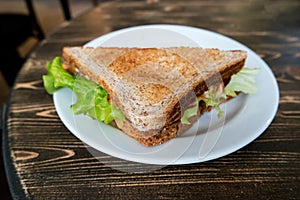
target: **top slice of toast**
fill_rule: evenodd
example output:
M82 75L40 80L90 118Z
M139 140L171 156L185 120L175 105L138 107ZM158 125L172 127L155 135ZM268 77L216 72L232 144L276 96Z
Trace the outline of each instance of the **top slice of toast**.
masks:
M159 129L166 125L175 106L179 104L183 107L187 106L182 99L186 99L186 104L190 103L190 99L194 99L205 92L209 86L223 82L223 77L228 71L229 77L241 69L233 69L236 65L244 64L246 57L246 52L241 50L223 51L216 49L194 48L184 47L164 48L160 49L156 48L108 48L100 47L96 48L86 47L66 47L63 49L64 67L70 71L74 71L92 81L96 82L108 92L114 105L122 110L127 120L129 120L133 127L140 132L146 132Z

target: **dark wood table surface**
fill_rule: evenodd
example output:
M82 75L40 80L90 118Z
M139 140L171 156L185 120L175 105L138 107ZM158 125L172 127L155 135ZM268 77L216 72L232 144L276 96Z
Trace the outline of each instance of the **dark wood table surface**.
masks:
M8 179L12 194L15 199L183 199L300 199L300 87L300 2L296 0L265 1L261 0L243 1L239 0L221 1L201 1L191 0L185 1L161 0L150 4L145 1L107 1L90 11L66 24L62 25L59 30L40 43L28 59L21 71L15 85L7 108L3 147ZM167 166L151 171L126 172L126 169L143 169L152 167L114 158L99 152L95 158L90 149L68 131L57 115L51 96L44 91L41 76L46 73L45 64L60 54L63 46L72 45L81 45L101 35L118 29L143 24L179 24L203 28L229 36L251 48L267 62L277 79L280 90L280 104L275 118L267 130L257 139L245 147L227 156L207 162L184 165Z

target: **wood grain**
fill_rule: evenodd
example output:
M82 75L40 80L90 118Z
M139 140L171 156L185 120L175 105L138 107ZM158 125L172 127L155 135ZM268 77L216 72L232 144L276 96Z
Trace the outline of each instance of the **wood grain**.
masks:
M299 199L300 184L300 92L299 88L300 38L300 2L295 0L261 1L239 1L235 0L225 1L198 1L194 0L182 1L161 0L156 3L148 4L144 1L111 1L100 4L97 8L62 26L59 30L41 43L31 55L22 69L11 96L4 136L5 160L14 198L19 199L180 199ZM236 152L219 159L203 163L163 167L152 171L153 166L130 162L111 157L88 147L70 133L62 123L56 113L52 98L44 91L41 76L46 73L45 64L61 53L62 47L68 45L81 45L94 38L114 30L130 26L155 23L164 23L181 24L208 29L231 37L250 47L268 63L276 77L280 88L280 105L275 118L268 129L255 141Z

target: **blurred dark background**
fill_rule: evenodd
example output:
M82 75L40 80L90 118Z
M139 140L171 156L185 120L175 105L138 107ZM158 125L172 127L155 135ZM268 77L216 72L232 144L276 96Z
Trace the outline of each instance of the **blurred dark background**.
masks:
M28 29L32 28L27 25L31 22L27 22L32 18L25 19L23 15L29 15L29 10L27 4L26 5L27 0L0 0L0 32L1 40L0 51L2 55L9 51L5 57L11 57L10 62L6 63L1 59L0 72L0 103L6 102L9 92L9 88L12 86L14 77L8 76L8 81L4 71L8 69L12 71L15 70L7 65L20 65L26 58L26 56L39 41L37 34L36 27L34 27L34 35L28 37ZM36 20L44 35L46 37L58 28L63 23L67 23L64 13L63 7L60 0L31 0L32 4L36 18ZM71 17L75 17L92 8L95 2L100 2L100 0L68 0ZM14 57L12 57L14 53L20 54L21 60L20 61ZM15 49L14 46L18 46L17 51L12 53L11 48ZM17 36L14 32L20 33Z

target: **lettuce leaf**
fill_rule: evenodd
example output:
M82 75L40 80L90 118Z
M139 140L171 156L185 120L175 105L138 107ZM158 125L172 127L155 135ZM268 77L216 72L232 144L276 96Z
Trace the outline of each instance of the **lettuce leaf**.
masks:
M198 104L199 102L197 97L196 101L197 99L197 105L192 107L185 110L184 114L181 119L181 123L184 124L192 124L188 121L189 119L189 118L194 116L197 115L198 111Z
M245 67L236 74L232 76L230 81L224 89L222 85L216 87L212 87L201 96L196 98L197 104L194 106L185 110L185 111L181 119L181 123L185 124L189 124L191 123L187 120L191 117L197 115L199 107L199 102L202 101L206 104L206 108L210 106L214 108L218 111L218 117L221 118L224 113L220 108L220 104L226 100L229 96L233 97L237 96L237 92L241 92L252 95L256 93L257 89L255 82L255 76L259 73L260 69L256 68L247 68Z
M74 114L83 114L102 122L102 121L107 124L115 119L119 119L124 120L125 118L122 112L114 106L108 101L108 93L101 87L97 84L82 77L73 75L70 74L63 69L60 57L56 57L52 62L49 62L47 66L48 74L43 76L44 87L49 94L52 94L60 88L67 87L71 89L75 94L77 99L75 104L71 105L71 109Z
M220 119L224 113L220 108L219 106L226 97L222 90L221 92L220 90L221 87L212 87L201 96L196 98L196 105L190 108L186 109L181 119L181 123L186 124L190 124L190 122L188 120L189 118L194 116L197 115L199 108L199 102L202 101L205 103L206 107L208 107L210 106L215 108L218 112L218 116Z
M71 89L72 89L75 79L72 75L65 71L62 67L62 65L60 57L56 57L53 61L48 63L47 68L48 74L43 76L44 87L49 94L53 94L58 88L64 87L68 87Z
M255 78L258 73L259 73L260 69L256 68L243 68L240 72L232 76L230 81L225 88L225 93L227 96L231 96L234 97L237 95L236 92L243 92L243 93L252 95L256 93L257 89L255 82Z

